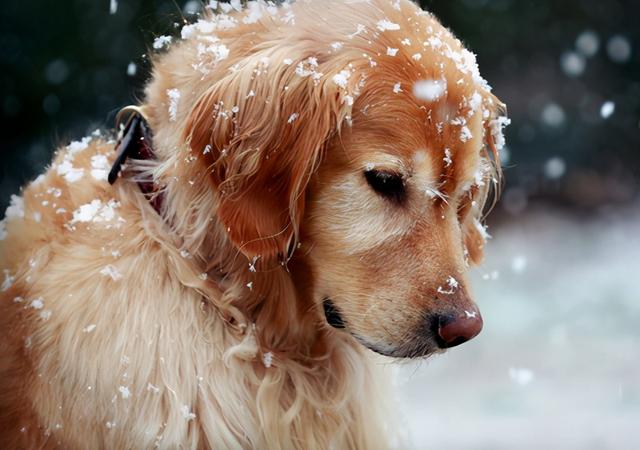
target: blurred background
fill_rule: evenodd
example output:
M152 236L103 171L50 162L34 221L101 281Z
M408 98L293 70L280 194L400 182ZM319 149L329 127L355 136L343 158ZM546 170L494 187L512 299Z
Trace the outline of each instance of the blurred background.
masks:
M494 237L488 246L485 266L474 271L475 292L485 320L485 331L472 342L430 361L394 366L407 447L437 449L639 449L640 441L636 429L640 424L640 289L635 278L640 270L640 2L615 0L424 0L421 6L437 15L478 57L481 72L507 106L512 125L506 130L508 146L502 155L506 179L502 200L487 222ZM7 1L0 6L0 100L1 128L0 208L5 209L10 195L43 170L55 146L78 138L99 127L111 127L117 109L139 99L148 71L147 54L155 36L177 33L179 21L196 18L201 2L177 0L68 0L63 3Z

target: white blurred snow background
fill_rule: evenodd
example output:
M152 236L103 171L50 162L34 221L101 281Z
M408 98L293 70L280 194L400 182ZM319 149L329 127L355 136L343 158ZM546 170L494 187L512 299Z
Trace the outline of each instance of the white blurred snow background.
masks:
M426 361L401 365L397 370L398 394L396 400L411 448L441 450L627 450L640 449L640 217L640 203L627 208L606 210L596 217L581 218L551 207L539 206L491 231L494 237L488 244L486 262L474 271L472 287L484 318L484 331L473 340Z

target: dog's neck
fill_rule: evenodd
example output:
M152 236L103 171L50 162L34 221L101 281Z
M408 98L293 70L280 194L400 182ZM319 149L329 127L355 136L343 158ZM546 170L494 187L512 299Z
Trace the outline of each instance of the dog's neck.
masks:
M226 228L217 220L218 195L199 165L194 163L195 156L189 148L176 137L181 136L179 124L163 120L162 111L148 107L148 120L154 136L153 143L156 161L151 175L162 189L163 203L160 219L167 225L179 246L178 251L194 265L200 276L216 283L223 298L208 298L225 317L225 309L231 304L235 310L241 312L245 321L240 328L254 327L259 344L266 351L281 352L302 362L324 356L328 346L326 325L314 304L310 292L312 277L303 255L296 255L286 263L275 258L262 258L250 259L241 253L228 237Z
M185 141L185 129L190 109L211 85L212 80L203 78L198 71L184 71L183 67L190 67L189 51L181 46L195 46L193 42L188 41L173 48L154 63L153 75L145 90L146 116L153 135L153 150L157 160L149 174L163 189L163 219L176 239L178 250L190 257L189 262L198 265L196 269L218 284L218 288L222 298L211 298L212 303L225 315L224 309L231 305L244 316L246 327L255 326L260 345L270 350L287 352L303 359L326 351L327 342L336 340L334 331L329 330L310 294L311 274L303 255L297 254L286 264L264 255L256 261L242 254L229 237L228 230L218 219L219 196L211 181L210 173ZM172 102L169 92L180 86L178 100ZM224 74L225 68L221 66L219 72Z

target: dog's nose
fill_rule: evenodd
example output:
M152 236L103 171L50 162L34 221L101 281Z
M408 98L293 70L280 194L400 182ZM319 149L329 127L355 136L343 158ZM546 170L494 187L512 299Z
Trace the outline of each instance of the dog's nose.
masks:
M450 348L461 344L471 339L481 332L483 325L483 321L479 312L475 310L473 311L464 311L464 314L460 316L439 316L437 331L439 337L438 344L441 348Z

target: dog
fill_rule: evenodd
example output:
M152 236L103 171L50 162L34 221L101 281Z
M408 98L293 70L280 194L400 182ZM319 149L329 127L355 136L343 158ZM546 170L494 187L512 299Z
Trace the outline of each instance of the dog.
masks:
M424 358L473 338L482 328L482 317L471 297L465 273L469 265L480 262L487 234L481 220L500 184L499 151L504 144L501 128L508 123L503 107L479 72L473 55L431 15L407 0L311 0L280 4L257 2L212 5L196 22L183 26L180 38L160 37L153 67L142 104L122 110L116 135L99 131L59 149L49 168L12 199L0 229L0 267L5 273L0 295L0 448L305 448L386 448L394 431L384 404L385 378L380 376L373 352L396 358Z

